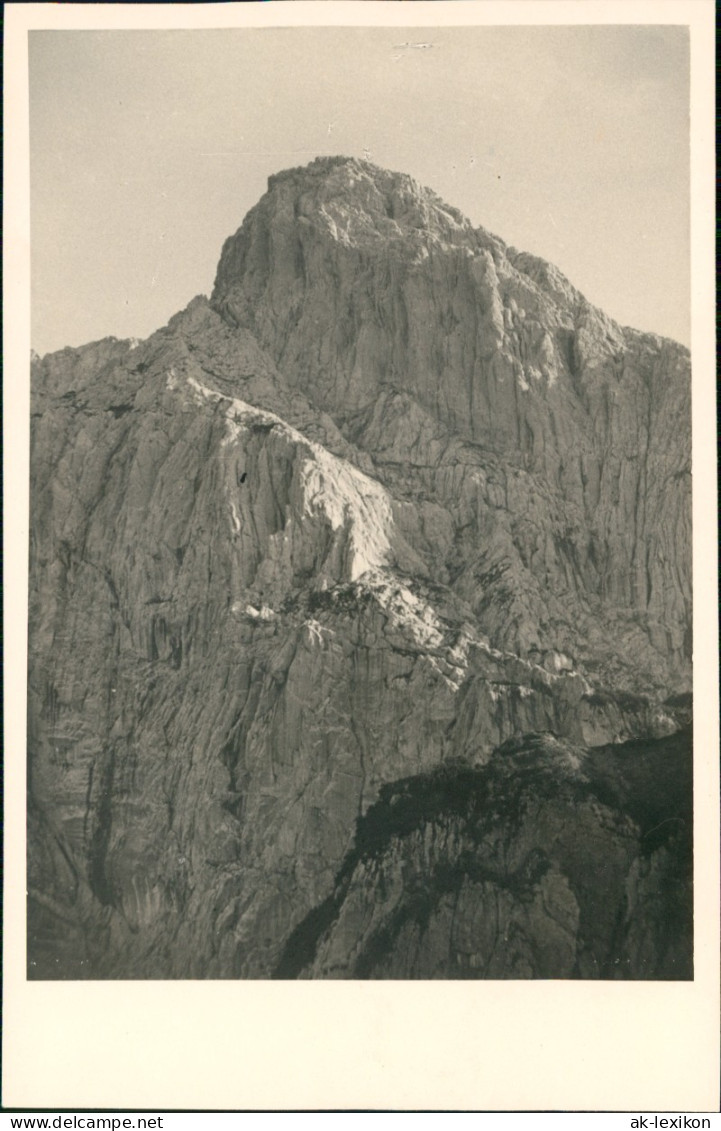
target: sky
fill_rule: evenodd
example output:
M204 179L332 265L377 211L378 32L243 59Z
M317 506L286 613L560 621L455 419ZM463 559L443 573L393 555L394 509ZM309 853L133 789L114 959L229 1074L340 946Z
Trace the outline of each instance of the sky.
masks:
M268 175L325 154L365 156L376 164L409 174L515 248L542 256L560 268L580 291L619 322L690 343L688 32L673 26L517 27L277 28L168 31L31 31L30 36L32 346L40 354L108 336L145 338L199 293L210 294L223 241L265 191Z

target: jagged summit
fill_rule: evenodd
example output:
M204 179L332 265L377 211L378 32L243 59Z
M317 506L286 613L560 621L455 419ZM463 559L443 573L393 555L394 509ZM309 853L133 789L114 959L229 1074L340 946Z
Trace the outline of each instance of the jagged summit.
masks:
M607 337L617 349L625 333L670 346L688 355L686 348L659 335L645 334L620 325L589 301L553 263L511 246L482 226L475 227L463 213L406 173L388 170L356 156L319 156L305 166L292 167L269 176L267 192L245 218L240 229L224 243L211 300L221 310L240 275L253 269L246 256L246 244L255 241L261 261L272 247L281 262L283 233L305 231L295 242L291 259L299 267L311 232L344 248L382 257L397 267L420 268L432 254L477 260L476 271L483 273L483 259L489 255L502 289L521 291L527 296L524 307L542 307L545 316L568 327L582 321L601 342Z
M455 310L453 292L462 287L484 329L479 345L481 353L500 349L523 387L530 382L522 367L524 348L519 339L530 326L539 326L554 336L558 330L573 332L573 342L586 360L591 352L607 358L624 348L624 329L588 301L553 264L509 246L482 227L475 227L460 211L404 173L390 171L355 157L318 157L308 165L285 170L269 177L267 192L223 246L211 299L213 306L232 323L257 329L272 353L276 352L264 328L266 306L286 345L294 330L284 325L286 316L302 322L309 278L335 280L329 306L315 319L322 324L330 310L342 326L349 309L356 304L355 294L345 295L343 279L350 257L361 256L351 273L363 275L362 257L373 256L378 282L396 284L403 290L402 301L410 318L421 290L429 291L447 306L446 323L468 321L464 311ZM389 311L387 296L375 294L370 310L359 309L354 315L354 327L372 320L378 323L381 336L403 315L396 300ZM557 350L545 340L545 361L530 368L552 379L573 364L568 342Z
M282 371L320 407L336 414L368 409L389 386L415 396L430 415L446 429L532 468L547 460L549 447L557 449L561 416L567 418L578 398L603 396L601 386L618 383L629 350L645 368L654 354L664 366L682 372L689 355L673 342L625 330L584 298L558 269L539 258L511 249L406 175L385 170L357 158L325 157L270 178L268 191L223 246L210 304L230 326L249 328Z
M526 284L567 313L581 307L593 308L557 267L535 256L517 251L483 227L475 227L461 211L407 174L386 169L356 157L323 156L305 165L284 170L269 177L267 193L247 215L240 229L224 243L212 299L222 305L234 268L245 269L245 261L238 263L239 249L249 231L259 225L276 233L292 225L309 228L349 249L357 249L419 266L432 254L449 254L473 259L488 252L498 270L507 275L519 273Z
M459 210L445 203L435 192L422 186L407 174L389 171L355 157L319 157L306 166L286 170L270 177L266 194L246 218L240 231L225 243L216 281L216 292L222 292L226 274L227 259L244 229L257 224L271 224L276 231L292 224L310 227L346 247L378 252L390 249L399 258L422 258L434 249L467 246L469 253L486 246L500 255L505 244L481 229L474 231L472 224Z
M390 170L358 157L337 155L333 156L319 156L305 166L290 167L268 177L268 191L273 191L277 186L290 182L302 190L323 184L328 195L345 193L358 188L364 184L371 185L381 194L389 196L396 194L432 202L453 216L465 226L471 226L459 210L451 207L433 190L423 185L410 175L400 171Z
M317 158L306 166L288 169L268 178L268 191L272 192L280 186L290 186L300 196L310 193L316 194L321 203L351 201L357 210L366 209L376 220L391 219L411 229L447 228L450 221L453 226L471 231L470 221L457 209L447 204L431 189L423 186L408 174L385 169L368 161L354 157L335 156Z
M361 175L366 175L372 178L383 179L391 178L406 182L416 187L418 191L426 191L410 175L400 171L391 171L368 160L355 156L339 154L335 155L320 155L304 165L290 167L270 175L268 179L268 190L272 189L277 184L290 179L326 179L332 174L340 173L351 180Z

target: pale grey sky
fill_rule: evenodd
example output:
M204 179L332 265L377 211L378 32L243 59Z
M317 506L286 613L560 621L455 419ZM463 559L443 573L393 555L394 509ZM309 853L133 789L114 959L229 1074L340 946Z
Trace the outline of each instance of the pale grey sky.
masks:
M145 337L198 293L210 293L221 246L264 191L269 174L324 154L369 155L374 163L410 174L508 243L554 262L584 294L621 322L689 342L689 209L688 36L685 28L646 26L569 27L324 28L135 32L30 32L32 346L41 353L110 335ZM425 50L397 45L430 42Z

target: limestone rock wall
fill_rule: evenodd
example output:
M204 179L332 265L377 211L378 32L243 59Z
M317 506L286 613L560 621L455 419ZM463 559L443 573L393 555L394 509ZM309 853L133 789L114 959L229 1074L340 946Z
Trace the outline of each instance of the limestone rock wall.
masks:
M645 958L623 959L624 976L670 969L659 939L657 894L678 861L677 844L648 857L638 851L639 825L615 796L603 811L588 797L574 816L571 785L550 816L537 809L505 814L517 873L538 847L549 860L523 880L523 899L499 882L496 840L474 841L475 864L452 881L464 912L451 928L445 888L425 904L435 926L421 938L411 920L389 933L398 942L368 957L368 939L395 917L408 875L420 886L469 857L466 817L427 814L404 840L346 870L383 790L457 763L481 775L502 744L543 731L581 751L635 738L663 742L689 720L690 656L688 358L679 346L617 327L584 301L554 268L509 249L408 179L353 161L323 160L272 178L268 193L223 248L212 302L198 298L143 344L107 340L33 361L28 714L29 977L268 977L286 968L304 976L452 976L606 976L620 943L601 922L585 931L595 958L579 958L578 916L594 921L568 876L573 844L602 844L613 860L613 900ZM333 905L337 925L302 962L287 947ZM490 919L500 905L523 944L489 955ZM569 851L556 861L543 847L562 830ZM479 945L427 941L457 931L476 936ZM600 909L606 897L599 888L588 905Z
M690 470L688 437L690 373L687 351L675 343L621 328L592 306L549 264L511 250L405 177L384 173L356 160L319 159L312 166L273 178L268 193L222 250L212 302L226 320L251 327L290 382L308 393L376 463L380 478L400 466L421 481L428 495L450 509L459 505L459 465L492 482L475 505L483 522L470 534L474 557L481 549L528 594L561 595L576 624L591 602L605 621L623 609L641 632L628 625L614 635L628 637L630 667L666 667L665 678L690 686ZM516 649L530 648L540 611L528 617L503 616L503 629L488 625L499 643L504 633ZM448 453L448 435L464 450Z

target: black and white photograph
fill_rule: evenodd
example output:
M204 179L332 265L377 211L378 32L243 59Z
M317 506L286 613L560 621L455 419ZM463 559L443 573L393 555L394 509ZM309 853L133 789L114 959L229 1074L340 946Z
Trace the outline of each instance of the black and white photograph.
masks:
M283 982L693 983L694 977L694 480L692 475L691 34L679 22L406 24L141 28L34 28L28 32L30 268L29 505L27 525L26 872L25 976L28 983Z

